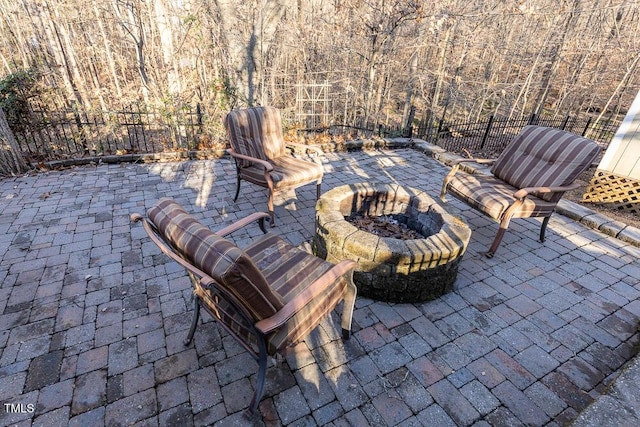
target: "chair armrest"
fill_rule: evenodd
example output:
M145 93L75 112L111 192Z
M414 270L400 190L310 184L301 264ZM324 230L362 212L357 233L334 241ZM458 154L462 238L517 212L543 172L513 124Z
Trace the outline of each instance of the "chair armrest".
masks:
M319 155L321 155L325 153L319 148L318 147L309 145L291 142L285 142L285 146L295 147L307 150L308 151L312 151Z
M480 164L490 164L494 163L497 159L471 158L464 158L455 160L451 164L452 168L444 178L439 198L444 202L446 202L447 187L458 171L462 163L472 162Z
M227 149L227 151L232 157L242 159L251 162L256 163L264 167L265 171L269 172L273 170L273 166L268 162L265 160L245 155L238 153L237 153L232 149L231 148Z
M302 308L315 298L317 298L326 288L332 284L339 278L353 269L356 265L355 261L349 260L344 260L337 264L315 281L306 289L286 304L275 314L269 318L260 321L255 324L256 328L264 334L271 332L284 324Z
M494 163L497 159L473 158L465 158L461 159L454 160L451 164L452 168L445 179L445 183L448 183L458 171L462 163L466 163L471 162L481 164L490 164Z
M472 162L482 164L490 164L494 163L497 159L477 158L464 158L462 159L458 159L451 162L451 166L459 165L459 164L468 162Z
M248 216L237 221L219 230L215 231L216 234L223 237L236 231L246 226L255 221L259 221L259 226L263 233L266 233L266 229L264 227L264 219L270 219L270 214L262 212L256 212L258 213L253 213Z
M514 198L519 199L523 199L529 194L533 192L542 193L547 193L564 192L572 190L577 188L581 185L575 182L566 186L548 187L529 187L523 188L517 191L513 194Z

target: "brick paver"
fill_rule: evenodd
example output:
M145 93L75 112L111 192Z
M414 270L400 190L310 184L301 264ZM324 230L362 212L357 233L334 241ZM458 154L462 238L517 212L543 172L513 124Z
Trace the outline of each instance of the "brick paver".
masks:
M139 226L129 223L129 213L143 211L164 195L176 199L205 224L215 229L267 207L265 191L246 183L234 204L235 168L230 158L172 163L86 166L1 180L0 189L0 345L0 425L254 425L242 416L252 396L257 366L251 357L205 315L190 347L183 347L193 308L189 281L184 271L161 254ZM618 240L559 214L552 218L544 245L537 241L538 220L515 220L493 260L482 257L498 226L453 198L446 209L468 222L473 234L452 293L423 304L390 304L358 298L350 342L340 340L337 312L269 369L259 416L266 425L322 425L561 425L572 420L597 398L631 357L638 342L637 322L640 315L640 250L627 242L634 232L621 233L627 240ZM408 149L325 154L324 190L346 184L375 181L421 188L436 197L448 168L418 150ZM273 230L296 246L310 243L314 225L314 189L304 187L276 198L277 225ZM243 245L260 231L254 226L231 237Z

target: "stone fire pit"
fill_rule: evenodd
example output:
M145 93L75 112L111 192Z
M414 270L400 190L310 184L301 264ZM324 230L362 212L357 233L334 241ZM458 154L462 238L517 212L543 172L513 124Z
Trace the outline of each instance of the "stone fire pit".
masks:
M397 185L352 184L338 187L327 192L320 197L316 207L316 231L312 245L315 255L335 263L348 258L359 262L353 277L360 295L374 299L392 302L419 302L436 298L450 291L457 277L458 266L466 249L471 233L465 223L449 214L437 203L423 191L412 188L404 189ZM367 217L391 215L410 228L422 234L425 238L406 240L377 236L375 228L371 232L358 229L346 219L355 215Z

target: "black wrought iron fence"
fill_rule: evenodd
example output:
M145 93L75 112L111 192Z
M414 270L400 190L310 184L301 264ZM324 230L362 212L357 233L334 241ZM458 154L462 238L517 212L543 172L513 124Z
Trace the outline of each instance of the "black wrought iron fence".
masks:
M209 117L200 105L162 111L150 111L134 105L122 110L110 112L35 111L26 123L10 123L21 150L35 160L43 161L99 155L139 153L154 153L211 148L224 148L224 134L220 117ZM514 119L492 116L485 120L474 122L440 120L432 123L420 122L411 127L389 126L372 123L354 123L346 125L334 125L319 129L303 130L308 133L328 132L335 135L344 135L351 138L379 136L384 137L411 137L423 139L451 151L499 153L523 127L530 123L563 129L585 136L596 141L606 148L615 134L619 125L618 121L594 122L590 119L580 119L568 116L560 119L551 119L533 115L525 119ZM212 128L212 122L217 123L217 128Z
M487 119L475 122L461 121L447 121L443 119L431 123L419 122L416 126L404 127L397 125L389 126L372 123L363 123L359 122L346 125L331 125L323 128L309 129L303 129L299 131L307 134L325 132L335 135L340 135L348 137L362 137L369 138L375 135L381 137L410 137L422 139L445 148L449 151L460 152L465 151L476 152L480 151L496 154L501 152L512 139L524 126L532 124L551 127L561 129L587 137L597 142L604 148L608 146L620 125L620 121L610 120L596 123L590 118L581 119L569 116L555 119L534 115L525 118L511 119L504 117L491 116Z
M170 150L175 151L196 149L207 137L204 133L204 113L200 105L167 111L149 111L133 105L122 110L105 112L101 111L86 112L72 111L34 111L27 121L20 123L10 123L22 152L26 153L34 159L45 160L101 155L133 153L156 153Z
M608 121L595 124L591 118L581 119L568 116L557 119L546 118L532 114L528 119L510 119L502 117L491 116L486 120L475 122L456 121L448 122L440 120L437 125L428 126L422 123L415 129L410 129L407 133L438 145L450 151L483 151L491 153L500 153L512 139L524 126L532 124L551 127L566 130L573 133L584 136L597 142L604 148L608 146L620 125L620 121Z

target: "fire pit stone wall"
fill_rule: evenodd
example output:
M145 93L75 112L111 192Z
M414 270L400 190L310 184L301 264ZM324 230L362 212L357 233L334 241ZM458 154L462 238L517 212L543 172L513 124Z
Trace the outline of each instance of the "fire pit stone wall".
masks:
M312 245L315 254L332 262L336 263L344 259L351 259L359 262L353 277L360 295L374 299L395 302L416 302L434 299L451 290L457 276L458 265L466 249L471 232L464 222L448 213L423 191L389 184L371 184L366 183L340 186L329 191L322 195L316 206L316 231ZM424 238L407 240L378 236L375 229L365 231L355 226L347 220L354 215L365 217L376 217L392 215L401 217L408 227L422 234Z

